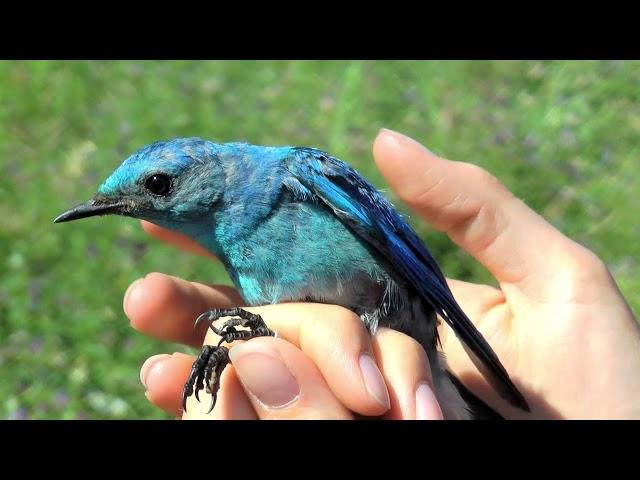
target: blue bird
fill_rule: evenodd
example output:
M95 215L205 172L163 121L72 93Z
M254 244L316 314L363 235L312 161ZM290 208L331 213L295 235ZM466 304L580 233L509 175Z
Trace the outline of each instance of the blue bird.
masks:
M143 219L190 236L218 257L248 306L294 301L309 301L342 305L358 315L372 334L382 325L410 335L424 347L430 362L436 394L446 419L474 419L474 406L463 384L447 371L443 356L437 352L437 314L449 324L480 371L500 394L512 404L527 411L529 407L494 352L457 303L437 263L411 227L394 208L392 204L350 166L318 149L302 147L272 147L238 143L219 144L197 138L181 138L149 144L125 160L102 184L94 198L60 215L53 221L62 222L98 215L115 214ZM214 408L220 375L229 361L227 348L222 343L264 335L274 335L259 316L238 308L205 312L196 322L205 321L222 339L217 346L204 346L185 385L183 401L204 388L211 394ZM218 328L213 322L224 317L233 317Z

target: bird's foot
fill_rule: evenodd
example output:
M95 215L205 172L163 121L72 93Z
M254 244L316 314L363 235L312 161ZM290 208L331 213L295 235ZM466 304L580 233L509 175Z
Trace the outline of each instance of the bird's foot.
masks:
M216 309L208 311L199 316L195 323L196 328L201 322L206 321L210 327L221 339L217 346L205 345L192 367L191 373L184 387L183 396L183 408L186 413L186 402L188 397L195 393L196 398L199 402L198 392L206 387L206 392L212 395L212 402L208 413L212 411L215 405L220 384L221 373L230 361L228 356L229 348L220 345L224 342L229 343L238 340L247 340L261 336L276 336L275 332L268 327L260 315L254 314L240 308L232 308L230 309ZM212 323L223 317L232 317L219 328ZM242 327L247 330L239 330L235 327Z
M200 402L198 392L206 387L206 392L212 396L212 401L208 414L212 411L216 403L218 391L220 387L220 379L222 372L229 362L228 348L221 346L215 346L205 345L192 367L191 373L184 387L183 394L183 408L186 413L186 406L187 398L195 392L196 399Z
M233 308L229 309L216 309L208 311L199 316L195 323L196 328L201 322L206 321L214 332L222 338L218 344L219 346L224 342L230 343L237 340L247 340L261 336L276 336L275 332L269 329L260 315L252 313L240 308ZM223 317L232 317L223 324L221 328L218 328L212 323ZM248 330L236 330L237 325Z

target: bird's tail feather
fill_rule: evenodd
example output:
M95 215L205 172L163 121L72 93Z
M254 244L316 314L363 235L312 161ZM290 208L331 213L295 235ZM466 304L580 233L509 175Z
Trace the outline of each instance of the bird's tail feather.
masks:
M504 420L504 418L474 394L454 375L449 371L444 371L450 381L456 388L462 398L466 403L470 413L471 419L476 420Z

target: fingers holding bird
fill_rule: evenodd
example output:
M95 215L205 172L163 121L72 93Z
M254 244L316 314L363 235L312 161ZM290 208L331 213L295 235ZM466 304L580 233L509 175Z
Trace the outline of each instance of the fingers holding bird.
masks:
M269 327L277 332L279 338L260 338L232 346L230 356L234 368L225 368L217 405L209 418L250 418L247 401L259 418L296 418L297 412L319 412L326 418L347 418L354 412L366 416L382 416L393 418L437 418L439 410L435 399L415 392L432 391L431 374L424 350L411 338L394 331L382 329L373 339L356 315L342 307L319 304L291 303L250 308L246 309L261 315ZM153 337L195 346L205 344L216 345L219 339L212 331L193 330L193 322L203 311L213 308L227 308L240 301L235 291L226 287L213 287L155 273L133 283L125 298L125 310L135 328ZM195 357L181 354L151 357L142 372L149 400L164 410L176 415L180 410L181 390ZM283 398L262 401L255 392L264 386L259 383L263 378L289 385L274 391L280 391ZM191 396L188 405L188 414L192 419L204 415L210 406L207 399L199 403ZM290 405L282 399L297 389L298 394L292 396ZM244 390L247 394L242 402L236 397Z
M315 362L327 384L323 383L341 403L351 410L365 416L383 415L387 418L441 418L441 411L433 394L433 385L428 361L422 347L410 337L389 329L383 329L372 339L357 316L346 309L328 305L287 304L250 309L259 314L262 308L271 309L274 314L265 313L264 318L268 325L300 351L286 355L289 360L304 354L306 362ZM244 304L236 289L224 286L209 286L158 273L152 273L131 285L125 295L124 308L134 328L157 339L181 342L188 345L217 344L219 338L204 325L194 331L193 320L207 309L231 307ZM179 415L183 383L188 375L195 357L177 353L171 356L155 356L146 362L140 377L146 377L147 396L152 403L170 413ZM255 418L256 413L249 413L248 402L250 397L261 418L290 418L293 414L284 409L274 416L253 396L237 395L242 389L236 370L228 367L223 374L218 405L208 418ZM216 258L191 239L142 220L142 228L151 236L185 251ZM282 346L276 339L266 338L252 341L250 347L232 348L231 362L248 364L240 358L251 358L247 353L253 348L270 350L272 358L278 357L271 343ZM189 407L189 416L196 418L206 413L206 402ZM289 409L294 412L308 402L308 398L323 398L321 387L316 393ZM332 412L332 419L344 415L339 410ZM306 375L313 377L313 369L307 367ZM334 402L329 402L330 410L335 410ZM254 370L245 368L245 374Z

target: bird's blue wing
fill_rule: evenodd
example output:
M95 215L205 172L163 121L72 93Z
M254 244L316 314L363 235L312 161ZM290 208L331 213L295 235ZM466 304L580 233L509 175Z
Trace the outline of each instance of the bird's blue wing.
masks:
M505 398L518 407L529 410L527 403L510 379L508 374L492 349L457 303L439 267L415 232L388 201L368 182L347 164L319 150L303 147L294 149L288 160L288 167L293 179L286 184L301 198L317 199L328 205L340 219L380 253L402 278L409 282L425 302L430 305L452 328L484 375Z

